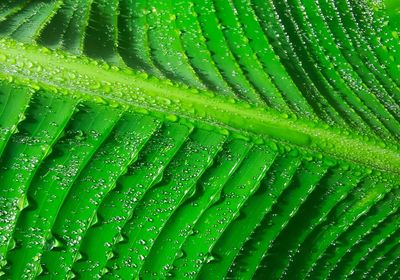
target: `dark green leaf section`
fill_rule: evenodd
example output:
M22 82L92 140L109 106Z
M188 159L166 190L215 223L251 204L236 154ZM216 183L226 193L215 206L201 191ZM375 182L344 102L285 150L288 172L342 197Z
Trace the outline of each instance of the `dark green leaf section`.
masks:
M11 240L15 243L12 238L17 219L20 215L21 211L29 205L29 198L27 192L31 184L34 175L45 157L52 151L52 147L61 135L75 108L75 101L57 98L43 93L35 96L30 105L30 109L26 114L26 118L18 127L18 132L11 137L3 153L1 160L1 169L0 180L2 184L1 193L1 216L0 223L2 240L1 244L0 259L4 259ZM22 110L19 114L25 114ZM21 98L26 97L22 95Z
M385 141L397 141L400 134L399 121L400 82L398 64L400 58L398 53L399 37L392 25L388 25L387 13L382 13L382 8L372 1L346 0L337 2L329 0L312 1L296 0L274 1L245 0L223 1L216 0L188 2L184 0L167 2L158 0L144 1L123 0L119 1L85 0L35 1L6 1L1 5L0 34L24 42L36 42L54 49L61 49L76 54L83 54L121 66L127 66L146 73L201 89L209 89L222 95L239 98L248 102L311 120L319 119L331 125L335 124L358 132L364 135L377 135ZM386 1L392 19L397 12L395 1Z
M18 122L22 120L25 116L24 114L24 110L28 105L31 96L28 90L23 89L14 87L11 85L6 83L2 83L1 86L2 96L1 94L0 109L1 113L0 118L0 127L1 131L0 136L0 155L2 154L7 143L12 134L16 131Z
M400 46L397 1L386 1L386 7L376 1L348 0L229 0L162 1L158 0L25 0L0 2L0 202L0 274L2 279L207 279L398 279L400 275L400 161L398 141L400 137Z

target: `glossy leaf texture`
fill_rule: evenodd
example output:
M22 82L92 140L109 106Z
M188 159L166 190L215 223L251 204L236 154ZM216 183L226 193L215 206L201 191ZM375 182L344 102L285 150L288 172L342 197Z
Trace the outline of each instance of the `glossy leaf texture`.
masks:
M0 273L2 279L380 279L398 279L400 274L400 73L399 4L395 1L345 0L4 0L0 2Z

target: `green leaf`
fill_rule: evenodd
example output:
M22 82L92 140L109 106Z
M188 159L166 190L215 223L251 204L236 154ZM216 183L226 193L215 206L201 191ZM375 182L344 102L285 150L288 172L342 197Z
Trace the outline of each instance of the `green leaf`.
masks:
M400 42L398 34L398 5L396 1L349 0L197 0L193 1L95 0L3 0L0 5L0 273L4 279L166 279L397 279L399 274L400 242L400 146Z

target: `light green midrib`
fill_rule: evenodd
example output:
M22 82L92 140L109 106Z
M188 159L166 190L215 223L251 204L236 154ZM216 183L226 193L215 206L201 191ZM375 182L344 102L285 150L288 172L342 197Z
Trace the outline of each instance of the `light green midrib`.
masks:
M0 39L0 77L23 85L40 87L47 90L59 92L98 102L107 102L111 104L127 106L155 111L203 122L219 128L224 127L241 133L253 135L259 137L270 137L287 143L296 145L320 154L327 155L386 171L400 173L400 155L396 144L383 145L379 138L374 141L366 141L359 137L322 124L316 124L308 121L298 120L239 101L234 101L214 94L210 92L199 92L193 89L176 86L166 82L147 78L130 70L116 69L86 58L79 58L59 51L55 52L41 47L22 44L10 39ZM381 145L375 143L380 141Z

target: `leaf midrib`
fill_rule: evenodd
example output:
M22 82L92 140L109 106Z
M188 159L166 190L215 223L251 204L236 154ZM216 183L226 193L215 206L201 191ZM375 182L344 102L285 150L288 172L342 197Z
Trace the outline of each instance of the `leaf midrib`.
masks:
M149 78L144 75L128 69L121 69L84 57L78 57L59 51L52 51L42 47L19 43L11 39L0 39L0 78L12 80L17 83L38 89L42 88L54 92L59 92L95 102L105 102L115 106L126 106L136 109L153 111L167 115L172 115L192 120L218 128L224 128L247 135L260 138L271 138L301 147L307 150L391 172L400 173L400 157L398 145L394 143L385 143L381 140L372 136L367 141L361 137L350 132L321 123L298 119L284 115L272 110L254 106L242 101L230 99L212 93L175 85L170 82Z

